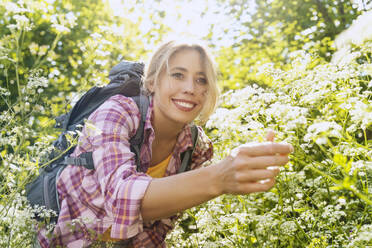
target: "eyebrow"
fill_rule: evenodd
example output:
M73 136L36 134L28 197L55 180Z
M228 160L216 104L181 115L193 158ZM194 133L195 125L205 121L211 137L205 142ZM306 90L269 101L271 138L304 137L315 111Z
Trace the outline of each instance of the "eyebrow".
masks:
M173 67L175 68L171 68L170 71L175 70L179 70L185 72L189 71L185 68L181 67ZM204 72L197 72L198 75L201 75L206 76Z

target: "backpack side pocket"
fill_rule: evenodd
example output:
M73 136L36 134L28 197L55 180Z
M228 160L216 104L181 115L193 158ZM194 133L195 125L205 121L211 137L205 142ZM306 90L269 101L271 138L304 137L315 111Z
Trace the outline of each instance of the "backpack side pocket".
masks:
M53 210L57 216L50 217L52 222L57 222L58 216L60 209L58 195L57 187L56 182L57 184L57 179L62 171L66 166L63 164L58 163L53 166L49 166L48 170L43 170L37 178L32 182L26 186L26 190L27 198L29 202L32 207L43 206L48 210ZM35 218L39 221L43 221L44 219L43 215L37 214Z

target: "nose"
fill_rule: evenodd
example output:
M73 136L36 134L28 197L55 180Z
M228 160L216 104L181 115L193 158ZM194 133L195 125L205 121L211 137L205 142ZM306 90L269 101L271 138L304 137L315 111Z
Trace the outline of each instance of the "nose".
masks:
M183 89L186 94L186 92L189 93L194 94L195 92L195 86L196 86L193 78L191 77L189 77L185 80Z

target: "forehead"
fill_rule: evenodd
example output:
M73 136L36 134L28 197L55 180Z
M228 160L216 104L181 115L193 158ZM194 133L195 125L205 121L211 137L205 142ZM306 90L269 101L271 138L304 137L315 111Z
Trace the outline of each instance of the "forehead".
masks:
M169 69L178 68L182 68L195 72L204 72L205 70L204 62L200 53L200 52L195 49L183 49L176 52L169 58L168 66L169 64Z

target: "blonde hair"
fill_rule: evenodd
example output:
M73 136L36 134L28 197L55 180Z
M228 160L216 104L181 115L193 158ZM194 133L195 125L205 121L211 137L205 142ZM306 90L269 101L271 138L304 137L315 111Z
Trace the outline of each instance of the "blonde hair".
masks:
M150 90L151 85L155 85L159 82L159 77L162 71L168 68L169 61L172 56L179 51L186 49L193 49L199 52L205 72L206 79L208 83L208 91L206 96L207 98L202 110L198 118L203 124L214 111L216 107L219 95L219 91L217 85L217 75L214 63L212 58L207 49L202 45L198 43L190 43L174 41L169 41L160 46L153 55L148 64L144 79L144 89L147 94L151 94Z

